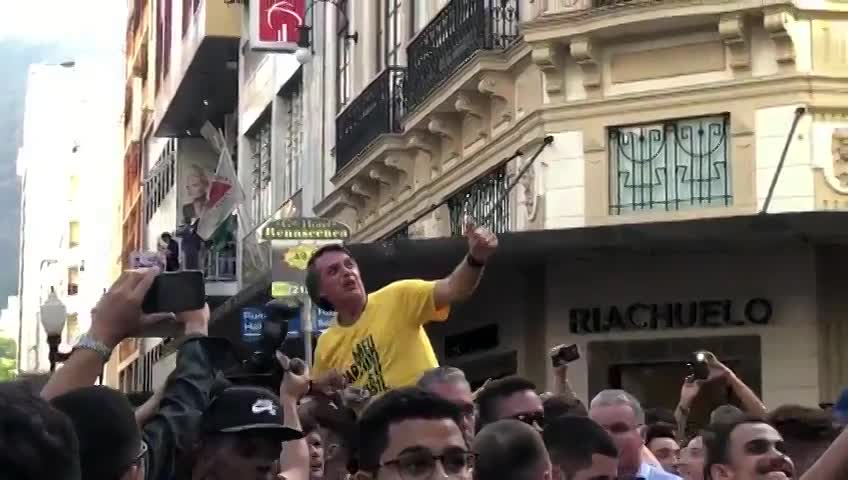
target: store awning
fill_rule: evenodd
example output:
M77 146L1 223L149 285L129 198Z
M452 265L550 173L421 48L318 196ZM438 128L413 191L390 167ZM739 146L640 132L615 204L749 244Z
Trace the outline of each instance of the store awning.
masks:
M498 251L488 267L489 271L531 265L553 260L564 255L584 259L607 257L613 255L668 255L757 251L765 249L798 248L816 246L848 245L848 212L804 212L730 217L547 230L500 233ZM389 242L362 243L348 245L360 267L367 290L372 291L392 281L404 278L438 278L450 272L466 252L468 242L462 237L430 239L400 239ZM236 313L248 299L254 298L270 286L270 276L247 286L213 313L213 321Z
M590 258L616 254L678 254L717 253L817 245L837 245L848 244L848 212L804 212L715 218L691 220L514 232L499 234L499 251L493 258L491 267L523 265L546 261L562 255ZM463 237L415 240L402 239L387 243L349 244L365 276L385 271L438 270L452 267L465 252L467 244Z

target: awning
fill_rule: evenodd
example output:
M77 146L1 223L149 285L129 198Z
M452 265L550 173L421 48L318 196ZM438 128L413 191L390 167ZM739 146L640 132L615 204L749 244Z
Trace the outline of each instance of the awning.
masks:
M724 253L798 247L848 245L848 212L805 212L761 215L755 215L563 229L511 232L499 234L499 248L488 269L513 268L517 265L525 266L552 260L564 255L586 259L620 255ZM358 263L368 290L372 291L394 280L413 277L437 278L450 272L466 252L468 242L462 237L430 239L400 239L389 242L361 243L348 245ZM233 314L270 287L270 275L243 289L213 313L212 321Z

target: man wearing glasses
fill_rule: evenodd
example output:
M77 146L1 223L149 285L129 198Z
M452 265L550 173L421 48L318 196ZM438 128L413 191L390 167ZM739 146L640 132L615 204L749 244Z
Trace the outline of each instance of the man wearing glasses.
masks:
M359 421L359 471L355 477L359 480L428 480L432 479L449 480L470 480L474 459L461 428L462 414L459 408L450 402L423 390L413 387L393 390L376 399L365 411Z
M531 426L540 431L544 430L545 422L544 408L541 398L536 392L536 387L534 383L526 379L516 376L511 376L491 382L481 391L477 398L480 428L499 420L508 419L518 420Z

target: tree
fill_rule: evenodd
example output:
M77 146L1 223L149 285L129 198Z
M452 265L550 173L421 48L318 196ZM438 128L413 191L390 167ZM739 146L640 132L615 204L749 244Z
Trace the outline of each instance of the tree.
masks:
M15 340L8 338L0 338L0 382L9 381L15 378L16 374L16 362L17 346Z

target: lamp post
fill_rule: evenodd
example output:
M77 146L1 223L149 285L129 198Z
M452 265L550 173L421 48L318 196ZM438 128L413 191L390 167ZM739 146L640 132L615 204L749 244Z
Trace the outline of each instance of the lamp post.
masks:
M358 32L348 33L349 19L340 0L312 0L303 14L304 22L297 27L299 32L298 47L295 53L295 58L299 63L304 64L311 62L313 52L311 38L312 26L306 24L305 20L314 6L319 3L329 4L334 6L344 18L345 40L353 40L354 43L358 43L359 36Z
M59 345L61 342L61 335L65 325L67 317L67 309L56 294L54 287L51 287L47 300L41 305L40 310L41 316L40 320L47 336L47 341L49 348L49 353L50 371L54 372L57 363L66 361L71 354L59 352Z

